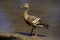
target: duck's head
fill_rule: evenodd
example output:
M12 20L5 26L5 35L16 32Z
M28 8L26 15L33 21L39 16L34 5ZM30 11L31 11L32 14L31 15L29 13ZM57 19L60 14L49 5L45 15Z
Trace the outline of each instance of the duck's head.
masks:
M28 3L24 3L23 6L23 7L27 9L28 7L29 9L29 4Z

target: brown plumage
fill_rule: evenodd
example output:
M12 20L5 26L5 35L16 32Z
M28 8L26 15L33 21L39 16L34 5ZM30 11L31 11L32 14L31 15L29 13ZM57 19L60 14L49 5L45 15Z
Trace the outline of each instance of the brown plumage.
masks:
M47 29L48 27L48 25L40 22L40 20L41 18L34 16L28 14L29 8L29 7L28 3L26 3L22 6L27 9L25 10L24 14L24 18L27 24L34 26L33 27L31 31L31 32L30 36L31 34L32 36L33 28L39 27L44 28L46 26ZM36 28L36 30L37 30L37 29ZM37 35L37 34L36 33L36 35Z

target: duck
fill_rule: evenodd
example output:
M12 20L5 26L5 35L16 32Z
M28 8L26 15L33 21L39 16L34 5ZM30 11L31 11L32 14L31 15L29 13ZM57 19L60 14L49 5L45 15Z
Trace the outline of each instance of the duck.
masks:
M40 21L41 19L41 17L36 17L38 16L31 15L27 12L29 12L29 4L28 3L24 3L23 6L25 9L24 15L24 19L27 24L32 26L32 27L31 31L30 36L32 36L33 29L35 29L35 35L36 37L38 33L37 32L36 26L37 27L44 28L48 29L48 24L45 23L45 24Z

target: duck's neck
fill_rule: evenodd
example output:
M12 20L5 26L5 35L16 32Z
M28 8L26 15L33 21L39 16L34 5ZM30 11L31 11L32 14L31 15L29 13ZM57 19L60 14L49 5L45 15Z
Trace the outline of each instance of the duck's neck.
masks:
M24 13L24 17L26 18L30 15L28 13L29 9L28 7Z

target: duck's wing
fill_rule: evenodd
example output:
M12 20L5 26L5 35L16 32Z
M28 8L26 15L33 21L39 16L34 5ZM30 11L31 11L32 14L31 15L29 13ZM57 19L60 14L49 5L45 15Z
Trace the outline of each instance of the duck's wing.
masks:
M36 24L40 19L39 17L33 16L30 15L31 22L32 24Z

